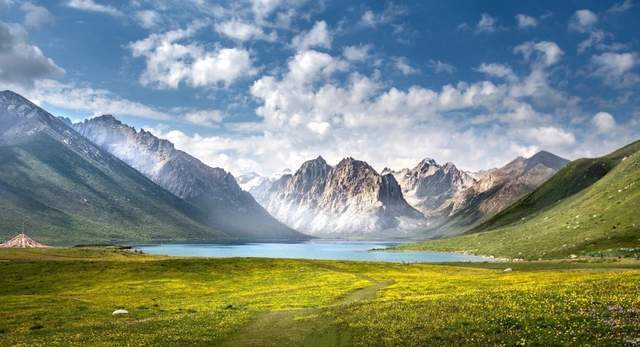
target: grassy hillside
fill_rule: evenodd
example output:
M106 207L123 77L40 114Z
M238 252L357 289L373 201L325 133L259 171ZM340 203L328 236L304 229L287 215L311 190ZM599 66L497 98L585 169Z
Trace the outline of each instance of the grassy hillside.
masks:
M530 259L541 258L564 257L574 254L595 254L599 252L640 252L640 240L640 154L638 141L608 156L595 160L578 160L560 172L538 190L486 224L482 228L497 228L488 231L442 240L430 241L402 247L408 249L455 251L464 251L488 255L526 258Z
M567 165L536 190L514 204L499 213L486 222L466 233L474 233L498 228L518 221L539 212L553 207L562 200L575 194L590 186L602 178L618 164L624 158L640 151L640 141L636 141L608 155L597 158L587 158L575 160Z
M92 155L74 151L64 144L43 133L27 139L19 144L0 146L0 239L6 239L21 231L24 221L27 234L39 241L48 244L60 244L127 241L132 242L160 240L224 240L229 238L224 234L194 221L199 217L193 207L164 190L127 165L111 156Z
M15 250L0 250L0 275L4 284L0 287L0 345L58 346L171 345L285 346L462 345L624 345L640 339L639 295L640 265L636 262L582 263L530 263L434 265L264 259L183 259L140 256L116 250L110 252L81 249ZM121 317L111 315L115 309L126 309L130 313ZM505 267L513 267L513 272L502 272Z

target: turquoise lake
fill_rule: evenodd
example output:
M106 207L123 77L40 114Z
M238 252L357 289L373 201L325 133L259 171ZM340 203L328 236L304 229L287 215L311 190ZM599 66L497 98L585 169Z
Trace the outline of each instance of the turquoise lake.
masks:
M158 255L182 256L219 257L251 257L274 258L311 259L338 260L378 261L385 262L473 262L494 261L494 259L484 257L454 253L428 252L399 252L369 251L373 249L388 248L399 244L395 242L341 241L328 240L314 240L300 243L262 243L230 244L176 244L142 245L134 247L149 254Z

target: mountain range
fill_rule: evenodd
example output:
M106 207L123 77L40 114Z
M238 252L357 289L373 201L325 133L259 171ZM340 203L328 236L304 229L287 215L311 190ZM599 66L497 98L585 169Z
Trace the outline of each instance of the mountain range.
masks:
M365 162L346 157L333 168L321 157L306 162L293 174L286 174L278 178L264 178L254 173L240 178L250 193L273 215L287 225L312 235L342 237L383 237L434 238L458 235L486 220L536 188L566 164L567 160L543 151L528 158L519 157L502 167L478 173L473 173L458 169L453 163L439 164L433 159L427 157L411 169L407 168L396 171L386 168L379 174Z
M67 122L50 114L16 93L5 91L0 93L0 230L4 237L14 234L26 225L30 229L29 234L47 243L56 244L68 242L169 241L208 241L227 242L243 240L301 240L309 238L276 221L247 193L240 189L232 175L221 169L211 168L183 152L176 150L170 142L158 139L143 130L138 132L109 116L102 117L73 126Z
M343 159L335 167L328 165L322 156L304 163L294 174L287 174L274 181L265 189L264 185L256 185L252 190L256 197L274 216L292 227L314 236L337 237L385 236L390 238L397 237L419 228L424 221L422 214L410 206L403 198L400 187L392 174L380 175L367 163L350 158Z
M492 218L537 188L567 164L567 160L543 151L528 158L519 157L502 167L476 173L461 170L452 163L440 164L429 158L420 161L415 167L396 170L386 168L379 173L366 162L347 157L332 167L321 157L303 163L298 170L268 177L253 173L236 178L226 170L210 166L143 129L137 130L108 114L76 123L53 116L19 95L5 90L0 96L0 154L2 158L0 180L1 231L10 235L24 224L35 230L31 234L51 244L71 239L84 242L124 240L147 241L168 240L255 241L304 240L310 237L385 238L437 238L458 235L491 222Z

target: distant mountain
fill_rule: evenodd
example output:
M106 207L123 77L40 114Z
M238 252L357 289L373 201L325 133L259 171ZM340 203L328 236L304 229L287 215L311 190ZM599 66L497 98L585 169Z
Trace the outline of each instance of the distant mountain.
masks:
M456 212L450 216L446 222L438 227L434 236L450 236L462 233L476 226L509 206L538 187L568 163L567 160L545 151L541 151L529 158L519 157L500 168L486 171L477 175L476 183L456 196Z
M171 142L158 138L143 129L139 131L121 122L110 115L104 115L73 125L78 132L102 148L125 162L162 187L200 209L207 218L207 224L238 238L250 240L296 240L308 238L274 219L249 193L242 190L232 175L223 169L210 167L185 152L176 149Z
M237 180L242 189L250 193L257 200L265 199L266 195L272 186L274 182L278 180L283 176L287 175L291 175L291 170L285 168L285 170L267 177L262 176L254 172L238 176Z
M465 251L488 255L515 257L529 259L563 257L575 254L600 254L616 255L637 251L640 247L640 215L639 211L640 201L640 140L604 156L591 159L579 159L567 165L534 191L472 230L466 235L409 246L407 248L452 251Z
M2 91L0 95L0 237L4 238L15 235L24 225L30 235L47 244L109 242L136 242L200 240L232 240L231 236L203 224L203 216L190 204L172 194L145 177L125 163L99 147L78 133L63 121L53 116L21 96L10 91Z
M388 169L383 170L383 174L392 173L400 185L404 196L408 203L423 213L432 224L441 221L456 212L460 204L456 197L476 183L476 179L469 174L458 169L453 163L449 162L444 165L439 164L433 159L427 158L411 169L404 169L400 171L392 171Z
M343 159L333 168L321 157L305 162L294 174L283 175L280 179L272 182L270 187L263 196L258 195L261 202L274 216L292 227L313 235L339 237L401 237L420 227L424 227L425 220L422 214L410 206L404 199L399 185L392 174L381 175L365 162L349 158Z

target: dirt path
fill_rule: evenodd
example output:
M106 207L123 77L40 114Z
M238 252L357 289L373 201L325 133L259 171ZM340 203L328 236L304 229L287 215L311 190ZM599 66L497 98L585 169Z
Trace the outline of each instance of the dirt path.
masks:
M223 346L303 346L349 345L350 337L347 331L340 330L331 317L326 314L327 308L332 307L346 305L375 298L377 291L393 282L392 280L378 282L367 276L359 274L353 274L358 278L370 281L371 285L353 291L326 307L279 311L272 311L259 314L254 320L224 341Z

